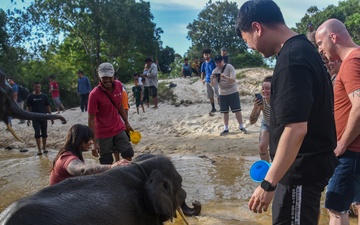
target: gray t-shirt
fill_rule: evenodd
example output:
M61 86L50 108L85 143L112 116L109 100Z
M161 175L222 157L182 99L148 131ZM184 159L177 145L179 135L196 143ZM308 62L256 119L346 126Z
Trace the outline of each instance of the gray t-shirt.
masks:
M218 83L218 80L219 79L214 79L216 80L215 82L219 84L220 95L229 95L237 92L237 85L235 80L235 82L231 82L223 78L222 77ZM223 72L226 76L236 79L236 73L234 67L230 64L226 64L226 66ZM219 68L217 67L213 70L212 74L221 73L221 72L223 68Z
M152 63L148 71L146 79L148 80L148 86L155 86L157 89L158 85L158 72L157 65L154 63Z

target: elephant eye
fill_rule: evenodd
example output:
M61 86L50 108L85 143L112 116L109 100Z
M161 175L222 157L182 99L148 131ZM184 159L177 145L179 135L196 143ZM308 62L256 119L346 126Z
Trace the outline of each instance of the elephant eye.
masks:
M165 190L169 192L171 191L170 185L166 182L164 182L162 183L164 190Z

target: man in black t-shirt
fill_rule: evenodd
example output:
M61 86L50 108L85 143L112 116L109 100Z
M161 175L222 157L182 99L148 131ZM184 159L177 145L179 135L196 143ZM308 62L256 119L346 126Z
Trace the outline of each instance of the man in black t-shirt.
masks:
M286 224L317 225L318 221L321 194L338 163L333 151L336 146L335 124L333 114L333 100L332 85L324 67L320 56L314 47L304 35L299 35L287 27L279 7L272 0L254 0L246 2L240 9L237 20L236 28L238 35L242 37L251 49L259 51L264 57L277 56L277 60L273 75L271 93L270 134L270 155L273 161L271 166L265 178L253 194L249 202L249 208L255 212L266 211L273 198L272 212L273 224Z
M48 113L51 114L50 102L46 94L41 93L41 85L39 82L35 82L34 85L34 92L29 95L27 99L27 110L31 112L40 113L44 113L44 114ZM48 152L46 148L46 143L48 135L47 134L47 120L32 120L33 127L35 132L35 136L36 142L38 149L38 151L37 155L42 155L41 148L41 143L40 138L42 138L43 149L43 153L48 153ZM27 125L30 126L30 120L28 120ZM54 122L52 119L51 121L52 125Z

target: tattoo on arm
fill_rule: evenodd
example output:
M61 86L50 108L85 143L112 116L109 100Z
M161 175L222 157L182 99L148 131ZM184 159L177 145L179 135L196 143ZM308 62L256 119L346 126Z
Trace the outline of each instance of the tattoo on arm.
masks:
M352 93L353 97L360 97L360 89L358 89L353 92Z
M71 175L76 176L84 175L101 173L105 171L110 169L110 165L88 165L78 159L75 159L68 164L67 170Z

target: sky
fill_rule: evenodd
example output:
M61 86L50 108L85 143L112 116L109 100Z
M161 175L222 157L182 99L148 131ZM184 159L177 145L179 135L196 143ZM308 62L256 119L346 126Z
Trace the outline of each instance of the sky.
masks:
M149 0L154 19L157 26L162 28L164 32L161 36L161 40L163 41L163 47L168 46L174 48L175 52L184 55L191 45L191 41L186 38L188 30L186 28L188 24L193 22L209 0ZM290 27L295 27L295 23L300 22L301 18L305 15L307 9L312 6L317 6L319 10L322 10L331 4L338 5L339 0L275 0L275 1L282 11L286 24ZM24 0L24 4L20 2L23 0L14 0L20 4L16 6L9 0L0 0L0 8L5 10L24 5L28 6L33 0ZM231 0L237 3L239 7L247 0ZM226 0L217 0L221 2Z

